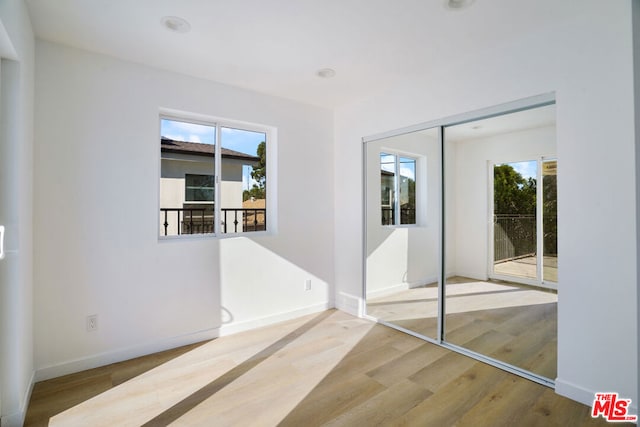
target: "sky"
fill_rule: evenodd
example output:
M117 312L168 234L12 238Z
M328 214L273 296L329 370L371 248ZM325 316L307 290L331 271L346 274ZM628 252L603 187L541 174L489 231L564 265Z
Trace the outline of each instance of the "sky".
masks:
M528 161L509 163L508 164L514 168L518 172L526 179L531 178L537 179L537 161L533 160L532 161Z
M162 119L161 122L161 136L178 141L191 142L207 144L215 144L215 127L205 125ZM221 133L222 147L247 154L256 155L258 143L266 140L266 135L263 133L225 127L221 127ZM243 189L247 189L257 182L250 178L251 166L243 166Z
M401 158L400 167L400 176L407 177L415 181L415 163L410 162L412 159L406 158L408 159ZM381 160L381 169L390 172L395 173L395 155L383 153L380 154ZM409 162L406 163L402 160L406 160Z

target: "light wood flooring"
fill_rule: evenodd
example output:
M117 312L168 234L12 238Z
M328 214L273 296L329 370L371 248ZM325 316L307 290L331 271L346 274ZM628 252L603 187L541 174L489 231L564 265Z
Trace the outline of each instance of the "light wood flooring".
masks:
M557 292L505 282L488 282L459 277L447 278L446 296L445 341L519 367L552 380L557 376ZM431 285L404 290L367 301L367 313L374 317L434 339L437 337L437 314L438 310L437 285Z
M334 310L198 344L42 382L35 385L27 413L26 426L162 426L306 426L325 425L348 426L400 425L407 426L558 426L607 425L603 419L591 419L588 407L557 395L550 389L387 327Z

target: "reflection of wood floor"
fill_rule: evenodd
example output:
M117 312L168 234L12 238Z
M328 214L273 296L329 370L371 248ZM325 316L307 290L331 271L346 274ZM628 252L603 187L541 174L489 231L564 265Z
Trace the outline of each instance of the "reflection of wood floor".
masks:
M496 274L528 278L536 278L536 257L527 257L504 262L499 262L494 265L494 270ZM543 256L543 280L558 283L558 260L557 256Z
M557 323L557 293L505 282L486 282L456 277L447 280L446 299L445 337L446 341L525 369L550 379L556 378ZM437 337L437 286L431 285L423 288L410 289L367 301L367 314L433 338Z
M173 425L349 426L392 425L421 426L507 426L520 425L561 426L606 425L604 419L591 420L588 407L557 395L550 389L397 331L335 310L330 310L279 324L163 353L38 383L34 387L25 426L65 425L107 426L118 425Z

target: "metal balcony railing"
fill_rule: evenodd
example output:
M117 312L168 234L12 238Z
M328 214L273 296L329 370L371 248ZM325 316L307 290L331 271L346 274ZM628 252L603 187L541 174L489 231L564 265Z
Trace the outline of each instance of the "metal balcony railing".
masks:
M499 214L494 216L494 262L504 261L524 257L535 255L537 249L536 244L537 240L536 233L536 215L515 215Z
M196 234L210 234L215 232L214 221L214 214L211 207L205 208L160 208L161 224L163 230L164 236L173 235ZM221 233L231 233L261 231L266 230L266 209L262 208L221 208Z
M395 224L395 209L390 207L382 207L381 210L382 225L389 225L412 224L416 224L416 208L401 208L400 211L401 219L400 224Z

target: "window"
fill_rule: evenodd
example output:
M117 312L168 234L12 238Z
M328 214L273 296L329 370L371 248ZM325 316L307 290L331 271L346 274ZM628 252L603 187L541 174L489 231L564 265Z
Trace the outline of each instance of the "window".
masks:
M380 156L381 190L381 221L382 225L401 225L416 224L416 159L383 152Z
M185 174L185 200L193 202L214 202L214 175L203 175Z
M170 236L201 234L226 234L260 231L267 229L267 158L268 130L250 126L237 126L219 121L210 123L189 121L172 117L161 117L160 124L161 132L160 215L159 236Z

